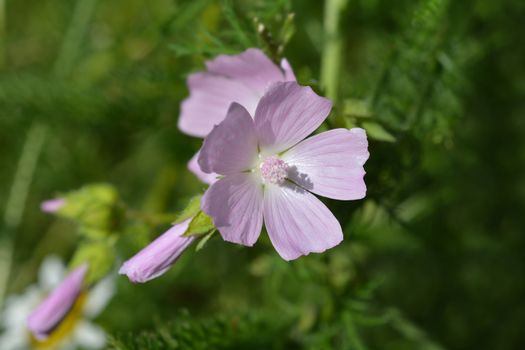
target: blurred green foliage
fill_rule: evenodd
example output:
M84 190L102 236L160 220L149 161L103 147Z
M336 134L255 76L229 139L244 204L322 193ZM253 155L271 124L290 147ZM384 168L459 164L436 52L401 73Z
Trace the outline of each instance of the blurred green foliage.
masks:
M343 47L338 76L337 102L329 122L335 126L362 126L369 132L371 159L366 163L368 198L355 202L327 201L345 229L345 242L327 253L310 255L289 263L280 259L264 234L253 249L224 243L216 234L199 253L187 252L166 275L145 285L134 285L120 277L118 295L98 320L111 336L114 349L280 348L284 349L520 349L525 341L525 278L525 226L523 218L525 207L525 45L523 33L525 2L509 0L399 0L348 0L341 13L339 29ZM7 293L17 293L33 281L42 258L56 252L69 261L79 240L77 224L61 219L56 220L39 212L39 202L90 183L113 183L129 215L119 225L119 257L125 260L166 229L193 196L205 189L185 168L202 141L181 134L176 126L180 102L188 94L184 78L191 72L203 69L204 60L220 53L236 53L253 46L262 47L274 60L282 54L290 60L299 81L321 91L319 81L323 48L323 3L319 1L262 1L176 0L54 1L21 0L0 2L5 12L0 49L0 202L5 213L18 198L23 198L20 223L3 222L1 235L14 238L14 253ZM24 158L24 144L37 159L35 172ZM14 191L25 183L30 183L28 195ZM30 132L36 128L45 128L45 135Z

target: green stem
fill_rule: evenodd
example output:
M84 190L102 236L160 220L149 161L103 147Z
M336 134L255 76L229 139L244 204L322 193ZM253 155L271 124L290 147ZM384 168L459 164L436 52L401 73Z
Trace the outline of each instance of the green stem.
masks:
M344 327L345 340L347 343L348 348L358 350L365 350L367 349L363 342L355 324L352 314L349 312L347 312L342 315L342 319Z
M69 25L58 56L54 66L53 72L56 77L62 78L66 77L71 71L83 40L82 40L85 35L95 7L97 0L77 0L71 21Z
M38 123L34 123L29 130L15 174L8 198L6 202L6 207L4 217L4 223L0 237L0 307L1 307L7 287L12 262L12 258L16 235L19 226L25 209L26 201L31 183L33 179L38 160L41 154L47 134L47 127Z
M390 309L387 313L388 317L390 318L390 322L393 328L400 332L405 338L409 339L418 344L424 345L424 348L428 350L444 350L444 348L439 344L430 339L424 331L418 326L408 319L403 316L397 309Z
M339 82L341 58L343 47L343 42L340 31L340 16L347 4L349 0L326 0L324 10L324 43L321 61L321 78L320 76L321 85L325 92L327 97L334 102L337 102Z
M7 37L6 28L6 0L0 0L0 69L2 69L6 64L6 55L7 57L6 48L6 35Z

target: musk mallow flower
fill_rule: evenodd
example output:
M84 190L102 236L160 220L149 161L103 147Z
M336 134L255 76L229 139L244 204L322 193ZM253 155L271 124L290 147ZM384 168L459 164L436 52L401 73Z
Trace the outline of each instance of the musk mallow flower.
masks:
M58 326L73 307L79 296L84 288L84 278L88 268L87 264L84 264L72 271L58 286L31 314L27 320L27 326L37 340L45 340Z
M119 271L120 274L128 276L129 280L135 283L144 283L161 275L167 271L176 261L195 239L195 236L182 236L187 230L192 218L190 218L175 225L123 264Z
M189 97L182 102L180 116L178 122L179 129L190 136L204 137L212 130L213 126L221 122L225 117L231 103L236 102L246 108L252 116L260 99L273 83L283 81L296 81L295 75L287 59L281 59L280 67L273 63L260 49L251 48L237 55L220 55L212 60L206 62L207 71L195 73L188 77L187 82L190 93ZM213 183L216 179L216 175L203 174L197 163L198 154L191 159L187 167L204 183Z
M204 137L211 131L214 125L220 123L224 118L231 103L236 102L242 105L253 115L260 99L272 83L282 81L295 81L295 76L287 60L283 59L279 68L260 50L253 47L237 55L220 55L212 60L206 62L207 71L194 73L188 77L187 82L190 92L190 96L182 102L178 125L181 131L193 136Z
M278 253L287 261L312 252L322 252L340 243L343 238L341 226L332 213L314 194L340 200L354 200L363 198L366 193L363 165L369 157L366 133L361 128L329 130L306 139L325 120L331 109L331 103L328 99L318 96L308 87L303 87L294 82L274 83L261 99L252 118L248 110L237 103L232 104L224 121L217 125L205 139L198 161L204 173L219 173L223 177L210 186L203 197L201 207L212 219L224 240L252 247L258 238L264 222L271 241Z

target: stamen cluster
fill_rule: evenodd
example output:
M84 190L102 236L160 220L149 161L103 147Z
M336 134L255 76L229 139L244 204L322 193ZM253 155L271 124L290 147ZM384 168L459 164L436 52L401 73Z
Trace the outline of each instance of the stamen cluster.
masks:
M282 184L285 180L288 174L288 165L282 160L275 156L271 156L266 158L261 162L260 167L261 175L264 181L268 183L277 184Z

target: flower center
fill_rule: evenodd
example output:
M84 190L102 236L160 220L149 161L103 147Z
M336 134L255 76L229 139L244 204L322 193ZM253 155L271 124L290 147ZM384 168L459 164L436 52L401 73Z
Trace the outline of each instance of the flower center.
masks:
M261 175L264 181L269 183L278 184L282 184L287 177L289 168L287 164L282 160L275 156L271 156L266 158L261 162L260 167Z

